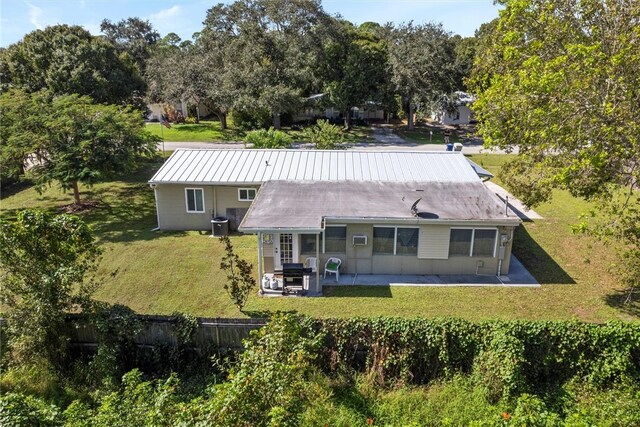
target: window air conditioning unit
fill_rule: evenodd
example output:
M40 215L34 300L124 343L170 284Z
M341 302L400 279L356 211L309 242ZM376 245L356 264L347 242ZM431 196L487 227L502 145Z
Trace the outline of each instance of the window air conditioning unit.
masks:
M352 242L353 246L366 246L368 241L367 237L369 237L366 235L353 235L352 238Z

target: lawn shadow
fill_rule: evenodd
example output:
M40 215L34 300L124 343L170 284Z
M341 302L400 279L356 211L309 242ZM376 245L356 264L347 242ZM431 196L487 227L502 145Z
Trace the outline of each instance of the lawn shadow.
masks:
M517 227L515 231L513 253L516 257L533 276L537 279L540 284L576 284L575 280L536 242L525 227Z
M617 290L610 294L604 296L604 300L607 305L633 317L640 318L640 289L635 289L630 299L629 297L630 289L626 288Z
M390 286L386 285L367 286L357 285L359 286L339 285L334 286L330 285L323 285L323 297L338 298L344 297L353 298L393 298Z

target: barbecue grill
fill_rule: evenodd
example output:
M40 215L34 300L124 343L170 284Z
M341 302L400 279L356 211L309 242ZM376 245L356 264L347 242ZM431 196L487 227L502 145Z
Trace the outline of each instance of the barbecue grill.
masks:
M304 282L305 276L309 276L312 272L312 268L305 268L302 263L282 263L283 287L283 294L294 292L304 293Z

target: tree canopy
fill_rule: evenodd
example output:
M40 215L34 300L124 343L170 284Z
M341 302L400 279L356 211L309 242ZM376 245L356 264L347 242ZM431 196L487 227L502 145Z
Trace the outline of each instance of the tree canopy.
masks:
M65 314L88 304L94 288L92 283L85 280L87 275L95 271L100 253L89 228L76 216L63 214L59 215L38 211L27 211L18 212L16 222L0 221L0 270L2 274L2 303L8 307L8 330L11 338L10 345L15 361L21 363L42 358L52 363L55 368L59 368L58 363L64 356L64 348L66 343Z
M144 74L146 67L146 62L150 56L154 47L160 39L159 33L154 29L150 22L136 17L132 17L113 23L107 19L103 20L100 26L101 31L105 36L116 48L120 52L125 52L131 56L137 63L140 73Z
M492 44L484 43L477 59L473 82L479 96L474 108L479 115L480 129L487 145L509 150L517 148L521 155L504 169L505 181L528 205L535 205L551 198L553 188L562 188L577 196L598 201L601 222L591 230L603 237L616 237L623 245L630 283L640 283L640 208L638 202L638 186L640 182L640 124L637 119L640 103L640 4L621 0L594 1L588 0L503 0L504 9L491 32Z
M96 104L88 96L66 95L55 97L45 92L28 94L16 89L3 93L0 99L2 134L7 136L2 148L2 159L7 159L16 166L29 161L32 167L31 173L40 188L56 180L64 189L73 189L75 203L80 204L79 182L90 185L113 173L131 170L141 157L154 155L156 148L156 139L145 130L139 112L129 107Z
M57 25L29 33L20 41L3 50L0 54L0 88L4 91L10 88L19 88L31 93L45 89L56 95L69 94L88 95L97 102L115 104L135 103L145 89L145 84L137 69L134 61L128 54L120 54L114 45L101 37L95 37L79 26Z
M402 97L408 111L408 126L411 130L414 125L414 112L417 105L421 103L428 103L437 99L443 94L454 90L455 74L455 57L454 44L447 33L441 25L432 24L416 25L410 23L399 25L395 27L387 26L386 31L389 47L389 57L392 68L392 81L398 94Z

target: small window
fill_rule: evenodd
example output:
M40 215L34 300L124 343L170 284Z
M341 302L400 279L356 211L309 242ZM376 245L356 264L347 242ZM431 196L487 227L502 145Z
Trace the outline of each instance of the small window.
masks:
M186 204L186 208L188 213L202 213L205 211L203 189L199 188L185 188Z
M475 257L493 257L494 255L495 246L497 230L493 229L475 229L474 232L473 255Z
M346 226L327 226L324 232L324 253L346 253Z
M395 228L391 227L374 227L373 232L373 254L383 254L392 255L394 254L394 250Z
M313 234L300 234L300 247L301 253L308 254L316 254L316 239L317 235Z
M256 189L250 188L241 188L239 189L238 190L238 200L241 201L252 201L255 199L256 193Z
M419 228L402 228L398 227L396 235L396 254L401 255L417 255Z
M473 231L473 229L451 229L450 233L449 256L470 256L471 252L471 246Z

